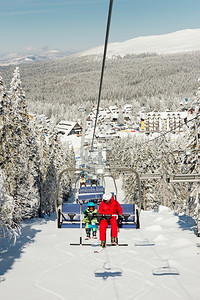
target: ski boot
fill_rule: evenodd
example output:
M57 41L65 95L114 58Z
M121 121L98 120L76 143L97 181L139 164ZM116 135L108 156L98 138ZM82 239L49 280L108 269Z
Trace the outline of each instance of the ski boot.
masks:
M87 228L86 231L86 239L85 237L86 240L90 239L90 229Z
M97 239L96 232L97 231L93 231L93 238L96 239Z
M101 247L104 248L106 247L106 241L101 241Z
M111 244L113 245L117 245L117 237L111 237Z

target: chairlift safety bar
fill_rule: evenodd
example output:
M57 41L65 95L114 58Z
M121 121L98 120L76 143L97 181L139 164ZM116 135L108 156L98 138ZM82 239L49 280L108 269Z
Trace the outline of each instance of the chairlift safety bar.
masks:
M175 174L173 175L169 175L169 177L167 177L167 181L170 183L181 182L200 182L200 174Z

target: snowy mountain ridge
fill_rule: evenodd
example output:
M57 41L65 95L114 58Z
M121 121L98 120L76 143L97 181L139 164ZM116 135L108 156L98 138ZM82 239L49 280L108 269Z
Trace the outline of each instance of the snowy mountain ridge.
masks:
M0 57L0 66L17 65L22 63L26 63L39 62L53 60L67 56L67 54L66 53L62 53L56 50L53 50L49 51L43 52L37 55L33 54L28 54L22 55L12 54Z
M200 51L200 29L187 29L161 35L142 36L135 38L122 42L117 42L109 43L107 51L107 57L110 58L117 56L125 57L124 56L130 54L152 53L163 54L179 53L196 51ZM38 62L52 60L59 58L62 58L69 55L77 57L95 55L103 55L104 45L102 45L94 48L83 51L76 54L68 53L61 52L56 50L45 51L38 54L27 54L23 55L11 54L4 56L0 56L0 66L14 65L24 63Z
M122 42L116 42L108 44L107 55L110 58L114 56L120 56L122 57L129 54L153 53L162 54L166 54L187 52L196 51L200 50L200 42L199 44L200 36L200 29L186 29L166 34L160 35L142 36ZM104 45L93 48L77 54L79 56L98 55L103 54Z

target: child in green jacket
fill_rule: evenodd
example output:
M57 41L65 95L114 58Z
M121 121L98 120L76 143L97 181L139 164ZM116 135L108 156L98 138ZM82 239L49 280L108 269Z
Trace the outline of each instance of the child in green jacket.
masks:
M86 236L87 239L91 238L90 236L92 230L92 237L94 238L98 238L96 237L97 227L97 220L96 216L98 213L97 209L95 209L95 204L93 202L89 202L87 205L87 209L84 212L84 217L83 221L85 222Z

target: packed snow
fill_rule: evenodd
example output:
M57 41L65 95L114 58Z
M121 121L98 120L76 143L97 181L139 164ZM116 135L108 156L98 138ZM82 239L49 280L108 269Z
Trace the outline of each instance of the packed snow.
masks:
M38 299L47 300L57 300L80 299L84 300L101 299L108 300L112 299L121 300L153 300L157 299L168 300L200 300L200 288L199 282L200 268L200 239L196 234L196 227L192 218L184 215L177 215L166 207L161 206L158 211L142 211L140 217L141 229L119 229L119 243L128 243L128 246L108 247L98 253L93 252L100 249L99 240L92 240L92 246L73 246L69 243L79 243L81 233L85 238L85 231L78 229L58 229L56 215L39 219L26 220L22 223L21 234L17 237L16 244L12 240L0 239L0 294L2 299L11 300L34 300ZM80 156L80 138L71 137L63 138L63 144L69 139L75 150L76 156ZM120 177L117 181L117 195L119 202L123 203L125 198ZM115 191L115 186L109 177L106 181L106 191ZM110 241L110 228L107 232L107 241Z
M128 40L123 42L119 42L109 43L107 51L107 57L120 56L122 57L128 54L152 53L163 54L178 53L192 51L196 51L200 50L200 45L199 41L200 37L200 29L187 29L165 34L161 35L143 36ZM92 55L98 55L103 53L103 44L102 46L96 47L85 51L78 54L79 56Z
M93 251L99 248L99 240L93 240L93 246L70 246L70 243L79 243L80 229L58 229L56 225L56 215L42 219L35 219L27 221L22 224L22 233L14 246L9 240L1 241L0 278L0 294L2 299L11 300L21 300L26 299L33 300L40 299L44 300L93 299L121 299L125 300L132 299L152 300L159 299L166 300L189 299L198 300L200 293L199 277L200 273L200 239L194 233L195 224L189 217L176 215L166 207L160 207L160 212L148 211L141 211L141 229L120 229L118 241L128 243L128 247L108 247L98 254ZM107 235L109 241L109 229Z

